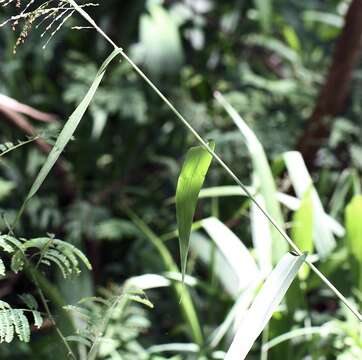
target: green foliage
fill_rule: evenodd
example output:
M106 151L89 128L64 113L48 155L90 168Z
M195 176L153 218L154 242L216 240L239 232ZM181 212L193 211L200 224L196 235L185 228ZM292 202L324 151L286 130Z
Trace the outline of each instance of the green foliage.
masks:
M0 301L0 343L6 342L9 343L13 341L15 336L17 336L21 342L30 342L30 325L28 320L25 314L27 310L33 315L34 319L34 324L38 329L42 326L43 320L41 314L37 310L33 309L28 310L24 309L13 309L8 303L4 301ZM36 302L35 304L34 308L38 308Z
M114 288L110 290L102 289L103 297L98 297L84 298L75 306L70 304L64 308L73 315L75 319L80 319L83 324L77 328L77 334L67 336L67 341L76 342L87 347L88 351L87 359L103 358L112 359L119 354L131 359L135 359L147 352L137 342L137 336L147 329L150 325L143 311L136 304L141 304L153 308L152 304L147 298L144 292L140 290L129 288L126 284L123 289Z
M187 257L189 249L190 234L194 215L196 208L198 196L203 184L210 165L212 160L212 157L207 150L199 146L190 149L187 154L179 177L176 192L176 211L179 234L179 240L181 263L181 271L184 277L186 271ZM210 147L214 150L215 144L214 143L210 143Z
M43 264L49 266L52 264L57 266L61 272L64 278L66 278L72 275L76 275L80 273L80 265L79 260L90 270L92 267L87 258L80 250L71 244L51 237L37 238L27 240L22 238L18 239L11 235L0 235L0 245L1 249L11 255L11 270L15 273L17 273L23 269L28 259L28 252L35 249L38 251L34 254L32 254L32 258L37 257L37 261L36 266Z
M64 359L188 360L225 358L232 339L238 339L235 358L239 358L242 346L250 358L292 358L361 358L360 321L342 308L342 301L351 308L360 302L360 282L357 233L359 209L354 199L346 209L346 242L333 240L345 236L341 223L346 202L360 192L360 69L355 72L347 110L341 119L329 119L335 124L327 145L321 147L316 170L307 173L302 156L284 153L294 147L314 106L348 2L224 1L108 1L93 10L93 3L68 1L18 3L0 0L0 5L18 5L18 15L3 15L11 9L3 6L0 15L16 28L1 28L0 91L66 119L73 104L80 104L64 127L51 153L40 137L17 143L14 139L24 137L23 128L12 122L3 124L0 136L0 181L1 223L0 247L3 251L0 260L4 316L0 339L21 339L0 347L0 358L48 360L55 355L62 360L61 341L64 346ZM169 107L198 138L215 138L220 156L215 158L239 185L231 186L229 177L217 167L208 170L212 156L203 148L199 148L206 166L192 166L185 186L181 172L176 196L177 224L170 203L180 166L179 158L195 139L170 117ZM281 300L303 259L286 253L290 237L300 249L309 251L307 262L320 268L328 280L304 269L289 289L287 302ZM32 39L25 42L15 58L11 46L29 35L31 26L43 28L46 48L40 57ZM97 66L108 52L104 39L126 60L104 73L107 63L97 75ZM267 292L270 271L283 255L293 259L292 273L284 267ZM241 132L237 131L213 100L213 88L224 92L224 105ZM31 122L35 134L58 130L63 121L51 123ZM16 227L12 229L19 202L30 197L22 218L19 213ZM94 273L73 279L81 270L90 269L90 263L79 249L85 249L94 267ZM47 317L46 325L25 345L35 327L30 327L28 314L37 329ZM177 236L181 240L181 274L177 266ZM17 295L23 291L28 293L20 297L29 309L19 309ZM46 232L60 234L63 242L50 235L40 239L37 234ZM280 231L271 226L262 209L272 216ZM207 170L210 188L200 190ZM76 31L58 32L66 22ZM270 319L261 340L254 340ZM349 303L336 289L334 284L351 299ZM280 154L287 158L287 174ZM88 24L78 22L77 11ZM135 281L141 290L129 287ZM180 222L180 212L188 213ZM187 196L180 203L180 192Z
M102 80L107 67L111 62L119 53L119 49L115 49L103 63L93 81L91 86L79 105L67 121L58 137L56 142L45 163L42 167L37 177L32 185L18 214L17 219L20 217L27 203L37 192L47 176L73 135L89 105Z

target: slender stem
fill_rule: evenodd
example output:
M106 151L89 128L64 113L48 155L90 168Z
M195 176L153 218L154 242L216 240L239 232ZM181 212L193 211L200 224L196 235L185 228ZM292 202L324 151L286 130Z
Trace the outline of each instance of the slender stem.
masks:
M268 220L298 255L302 255L302 252L292 240L267 211L259 204L245 185L241 181L231 169L197 132L192 126L174 106L159 89L135 63L128 56L123 49L119 47L104 33L90 16L73 0L66 0L75 8L77 12L95 28L99 34L105 38L115 49L119 49L121 55L132 67L138 74L161 99L184 125L194 136L197 140L212 156L229 175L241 188L251 200L260 210ZM305 261L308 265L316 274L335 294L356 317L362 323L362 316L359 312L344 296L341 292L337 290L331 282L307 259ZM216 92L215 97L222 102L223 98L220 93Z
M192 333L192 338L198 345L202 346L204 342L202 330L199 321L196 310L195 310L192 298L186 287L185 289L184 285L174 282L173 287L179 299L183 299L179 303L180 306L185 318L189 325ZM171 255L162 240L155 234L153 232L130 208L124 207L122 209L132 221L150 241L158 251L163 261L166 270L170 272L178 273L178 269Z
M12 147L0 153L0 157L1 157L10 152L22 146L30 143L34 141L35 141L41 137L37 135L30 139L19 143Z
M74 360L78 360L77 359L75 355L68 343L66 339L57 325L55 320L51 312L46 299L37 279L36 275L33 271L31 266L33 265L29 264L28 263L28 268L31 274L34 283L37 289L40 298L46 312L56 331L58 335L62 341L67 351L69 356Z

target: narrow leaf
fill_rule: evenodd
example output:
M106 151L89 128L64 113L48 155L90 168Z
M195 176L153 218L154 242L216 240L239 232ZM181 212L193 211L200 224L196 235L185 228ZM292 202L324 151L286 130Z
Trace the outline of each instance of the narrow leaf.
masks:
M255 280L259 275L259 271L255 262L249 251L236 235L217 218L212 217L207 219L202 220L202 225L217 246L220 252L228 263L236 275L237 281L234 285L234 291L237 294Z
M313 206L311 194L311 189L306 191L303 197L299 208L293 215L291 234L292 239L301 250L310 253L312 253L314 249L313 238ZM309 273L309 268L305 265L300 273L301 278L306 279Z
M242 319L236 334L224 360L240 360L245 359L253 344L261 333L277 308L298 272L306 257L306 254L300 256L296 256L288 252L281 260L269 276L248 311Z
M212 156L207 150L200 146L189 149L187 154L179 177L176 192L176 211L179 234L179 240L181 263L181 271L184 278L186 270L187 256L189 248L191 229L199 193L212 160ZM214 150L215 144L210 142L210 147Z
M353 257L357 260L358 264L359 290L362 291L362 223L361 219L362 209L362 195L355 195L352 199L346 208L345 213L345 217L347 232L347 241L348 249L352 257Z
M46 161L37 176L18 214L15 223L19 219L28 201L36 194L66 146L72 137L86 111L98 88L103 78L107 67L116 56L120 53L120 49L115 49L105 61L100 68L92 84L84 98L70 117L63 128L54 146L48 156Z
M353 197L352 201L350 202L346 208L346 212L345 212L347 232L348 244L349 249L354 256L362 263L362 223L361 219L362 209L362 195L358 195Z
M261 143L257 138L255 134L237 112L220 93L216 92L215 97L225 109L240 131L243 137L251 157L253 165L253 172L256 183L265 202L265 206L267 211L282 229L284 226L284 220L282 214L280 205L276 198L276 187L272 172L268 162L267 157ZM286 242L276 228L269 224L270 229L272 236L272 258L273 264L276 264L283 255L288 249Z
M284 158L288 171L290 177L297 196L301 199L307 190L312 187L311 194L313 206L313 231L315 246L321 259L325 259L335 247L336 243L329 224L321 201L316 190L313 186L313 182L302 157L300 153L296 151L292 151L284 154Z
M200 259L202 263L208 266L212 264L213 268L213 272L219 281L226 293L230 295L231 297L236 299L239 294L238 288L233 285L239 283L238 275L231 266L227 259L222 254L218 248L214 249L212 242L208 238L202 234L198 232L193 232L191 235L190 247L193 253ZM184 282L187 283L187 276L185 276Z

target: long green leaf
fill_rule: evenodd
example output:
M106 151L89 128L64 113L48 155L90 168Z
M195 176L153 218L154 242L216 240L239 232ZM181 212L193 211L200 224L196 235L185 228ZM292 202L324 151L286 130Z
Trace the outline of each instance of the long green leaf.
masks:
M345 217L347 233L347 242L349 251L352 257L353 257L357 260L359 269L358 273L359 281L359 290L362 291L362 223L361 219L362 209L362 195L355 195L352 199L346 208L345 213Z
M298 256L287 252L269 276L248 311L242 319L232 343L226 355L224 360L240 360L245 359L253 344L265 327L287 291L298 272L306 257L306 254Z
M301 250L310 253L312 253L314 249L313 236L313 206L311 193L312 189L310 187L303 196L300 206L296 212L293 215L291 234L293 240ZM309 273L309 267L304 266L300 273L301 278L306 279Z
M46 161L37 176L21 208L18 213L15 224L22 214L28 201L36 194L66 146L72 137L86 111L98 88L103 78L107 67L116 56L120 53L120 49L115 49L105 61L100 68L93 82L86 95L67 121L58 137L54 146L48 156Z
M254 133L231 105L220 93L216 92L215 97L225 109L240 131L244 139L251 157L254 171L253 172L257 181L257 185L260 189L261 194L265 203L265 207L267 211L282 229L284 225L284 220L282 214L280 205L276 198L276 186L274 180L264 149ZM270 229L272 237L272 258L273 264L276 264L288 249L288 247L284 239L275 227L270 225Z
M210 237L215 243L218 249L218 253L223 257L230 267L236 278L232 285L232 293L236 298L240 293L240 292L246 288L258 278L260 277L260 273L255 261L248 249L232 231L218 219L214 217L212 217L202 220L203 227Z
M336 245L334 237L324 209L322 203L316 190L313 186L313 182L301 154L296 151L284 152L284 157L285 163L292 183L296 193L299 198L302 198L306 191L312 187L311 192L313 207L313 231L315 247L321 259L325 259L332 252Z
M199 193L212 160L212 155L201 146L197 146L190 149L187 154L178 180L176 192L176 212L179 235L179 240L182 276L184 277L186 270L187 256L189 248L191 229ZM212 149L214 149L215 145L213 142L209 144Z

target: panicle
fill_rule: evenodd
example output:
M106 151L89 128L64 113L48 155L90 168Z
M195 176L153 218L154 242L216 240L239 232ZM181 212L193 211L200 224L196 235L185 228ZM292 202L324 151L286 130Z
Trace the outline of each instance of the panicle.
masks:
M10 24L14 32L18 30L19 34L14 45L13 52L16 53L18 46L24 43L30 32L34 27L37 29L42 27L41 39L47 34L48 38L43 47L44 49L48 44L49 42L69 19L71 18L75 11L72 5L66 0L50 0L46 1L42 0L30 0L26 1L22 0L0 0L0 6L5 7L12 5L15 7L17 13L11 16L1 23L0 22L0 27ZM96 3L87 2L79 5L81 8L98 6L98 4Z

